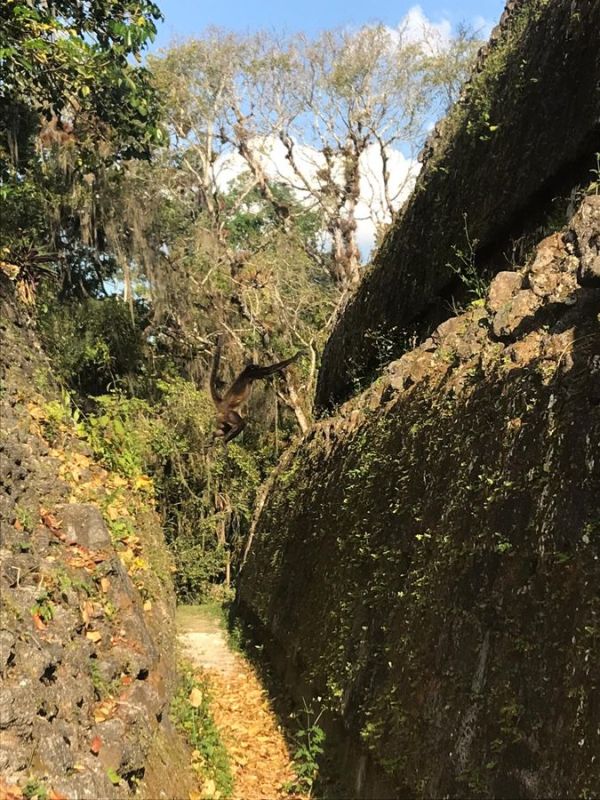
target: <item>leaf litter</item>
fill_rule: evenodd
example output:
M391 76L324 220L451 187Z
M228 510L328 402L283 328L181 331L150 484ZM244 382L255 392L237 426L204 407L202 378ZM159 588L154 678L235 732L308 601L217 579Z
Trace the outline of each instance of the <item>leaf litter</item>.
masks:
M304 800L305 796L290 793L288 788L296 779L292 758L283 732L269 700L268 694L262 685L256 671L244 657L228 648L224 654L221 642L223 634L221 630L215 631L215 647L211 649L210 638L203 640L202 647L194 647L187 638L185 629L202 623L202 609L197 609L197 619L191 620L186 616L185 626L180 633L180 640L186 649L186 657L192 661L208 684L212 700L210 710L223 742L228 752L234 780L233 800ZM207 780L199 793L190 794L190 800L216 800L215 788ZM190 703L200 702L200 697L190 697Z

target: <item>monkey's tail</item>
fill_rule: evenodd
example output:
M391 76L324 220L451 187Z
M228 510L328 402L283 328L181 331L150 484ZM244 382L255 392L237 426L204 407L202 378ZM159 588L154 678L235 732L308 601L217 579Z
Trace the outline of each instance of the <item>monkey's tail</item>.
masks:
M210 390L213 401L216 404L220 403L222 399L217 390L217 382L223 339L223 335L219 334L214 355L210 378Z

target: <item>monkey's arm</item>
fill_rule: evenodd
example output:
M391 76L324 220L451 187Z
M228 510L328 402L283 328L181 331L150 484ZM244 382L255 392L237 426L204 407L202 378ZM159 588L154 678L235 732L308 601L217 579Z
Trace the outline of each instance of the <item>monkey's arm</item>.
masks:
M224 442L226 444L232 440L240 434L246 425L246 420L234 411L230 412L231 416L228 418L231 425L228 431L224 433ZM234 421L233 414L236 418Z

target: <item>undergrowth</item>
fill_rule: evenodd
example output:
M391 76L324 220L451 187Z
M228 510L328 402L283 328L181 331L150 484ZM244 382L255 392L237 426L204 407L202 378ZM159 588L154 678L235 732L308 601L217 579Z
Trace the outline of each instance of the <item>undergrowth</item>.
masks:
M291 794L303 794L311 797L319 771L319 757L323 754L326 735L319 723L323 709L317 714L303 701L303 710L295 716L299 727L293 736L294 743L293 766L297 778L285 787Z
M210 692L206 680L194 673L189 665L183 665L180 675L180 683L171 704L171 717L175 725L184 734L192 749L192 763L198 774L204 782L203 792L216 799L231 797L233 790L233 778L228 755L210 711Z

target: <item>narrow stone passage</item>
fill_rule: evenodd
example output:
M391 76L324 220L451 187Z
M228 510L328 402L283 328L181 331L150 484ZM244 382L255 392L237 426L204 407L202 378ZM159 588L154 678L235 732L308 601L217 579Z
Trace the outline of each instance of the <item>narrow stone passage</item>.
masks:
M212 690L213 700L211 707L212 714L230 757L234 781L233 800L271 800L301 798L290 793L286 787L294 778L291 755L268 698L254 669L244 657L230 648L221 618L208 606L181 606L177 612L178 637L184 657L196 666L208 679Z

